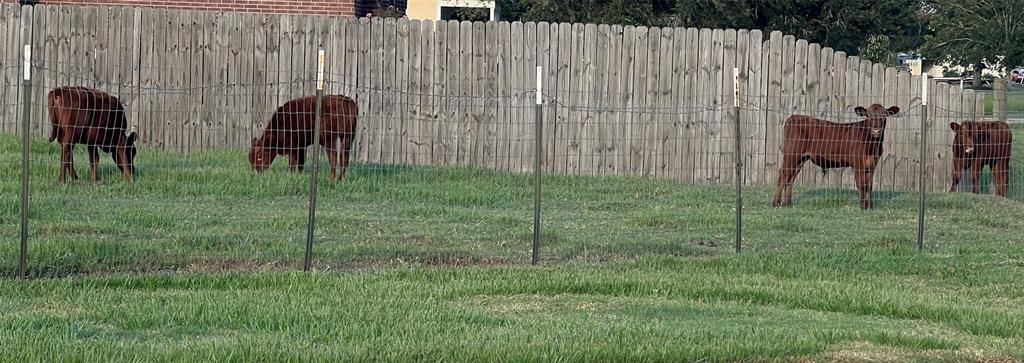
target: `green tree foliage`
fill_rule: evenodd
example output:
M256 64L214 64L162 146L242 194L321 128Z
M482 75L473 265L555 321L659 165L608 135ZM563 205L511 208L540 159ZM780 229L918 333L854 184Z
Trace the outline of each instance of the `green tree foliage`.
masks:
M883 35L890 38L888 49L893 51L913 43L913 37L920 36L918 28L920 0L783 0L773 1L751 0L694 0L690 1L679 1L677 5L678 19L682 26L717 28L740 28L779 31L854 55L860 54L860 50L867 48L869 37Z
M490 17L490 13L488 9L484 8L457 8L454 13L454 19L462 21L488 21Z
M921 44L921 0L776 0L772 1L754 0L498 0L505 20L625 24L653 26L674 26L775 30L856 55L869 47L868 40L872 35L889 37L887 52L916 49ZM884 38L877 38L874 50ZM879 58L889 58L888 54Z
M1018 0L930 0L926 6L930 15L929 27L935 32L927 37L925 45L925 53L929 58L947 60L955 65L964 66L974 65L977 74L985 67L996 67L1003 68L1024 65L1024 1ZM974 78L979 81L979 77Z
M631 25L658 26L673 26L675 0L499 0L499 6L505 20L537 21L579 23L597 23Z
M865 46L861 47L860 54L861 58L869 60L876 63L893 64L893 55L891 41L890 37L886 35L872 35L867 40Z

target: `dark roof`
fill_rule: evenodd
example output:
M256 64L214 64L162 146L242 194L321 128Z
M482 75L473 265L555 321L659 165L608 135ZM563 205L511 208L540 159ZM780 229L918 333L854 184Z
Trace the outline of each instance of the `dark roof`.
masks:
M379 7L384 7L393 6L404 11L407 7L408 0L355 0L355 13L357 17L364 17L366 14Z

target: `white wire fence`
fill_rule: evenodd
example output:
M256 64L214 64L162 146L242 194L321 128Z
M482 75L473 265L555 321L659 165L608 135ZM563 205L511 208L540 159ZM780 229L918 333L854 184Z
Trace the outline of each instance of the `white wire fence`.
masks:
M437 108L476 102L495 118L452 117L445 113L413 112L422 95L390 91L377 93L371 100L329 94L317 97L316 82L258 85L266 90L288 90L287 102L258 109L204 103L265 97L251 83L137 91L152 104L138 112L149 120L133 120L116 95L126 89L76 76L66 85L46 65L35 65L28 90L46 95L24 106L22 92L5 107L24 119L37 120L23 111L46 113L45 123L30 122L27 273L36 276L121 271L300 268L305 260L307 235L313 229L311 268L320 270L365 268L406 263L460 265L531 263L537 181L541 183L538 262L597 261L652 255L709 255L743 251L766 251L882 244L916 245L920 181L928 192L975 190L1024 201L1014 129L1001 122L974 122L974 114L933 106L922 126L922 103L907 102L911 94L883 95L876 103L853 106L841 113L767 108L767 97L742 95L732 108L716 97L692 98L679 105L619 107L575 103L596 94L564 93L540 94L541 105L523 105L522 100L536 100L536 90L521 89L509 95L426 97ZM873 213L861 236L838 238L830 233L832 223L849 223L849 213ZM22 135L6 135L9 179L17 178ZM17 248L5 243L3 270L17 272ZM733 192L742 187L744 230L737 225ZM314 188L310 181L313 164L318 170L314 225L308 217ZM367 90L333 81L328 73L324 89ZM925 236L927 249L958 241ZM180 144L194 140L202 147L182 149ZM921 142L925 145L924 179L921 173ZM986 170L975 174L970 168L975 162ZM321 138L313 139L317 119ZM317 164L316 144L324 149ZM598 97L631 97L624 93Z

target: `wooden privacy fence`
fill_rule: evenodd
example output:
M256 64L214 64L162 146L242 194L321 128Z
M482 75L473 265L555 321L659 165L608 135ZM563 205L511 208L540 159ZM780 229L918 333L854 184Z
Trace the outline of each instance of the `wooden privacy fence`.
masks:
M190 152L222 147L244 148L281 102L313 93L317 49L327 50L328 92L350 95L359 102L361 118L354 158L361 162L430 165L472 165L511 171L530 171L533 155L535 67L543 67L543 168L550 173L598 175L647 175L697 183L732 183L734 159L743 159L747 184L774 184L780 159L783 120L791 113L807 114L847 122L855 120L853 108L877 103L900 106L904 113L890 119L883 156L876 178L876 189L914 189L920 139L920 78L776 32L765 36L761 31L507 22L470 23L178 11L121 7L36 5L32 14L34 77L32 132L44 136L48 130L44 109L45 93L59 85L86 85L121 96L144 147ZM983 117L982 96L944 84L930 86L928 164L931 190L945 189L951 163L949 122ZM0 69L2 73L0 126L7 132L16 132L22 45L20 7L4 4L0 21ZM741 155L733 153L733 66L740 68ZM853 185L849 171L823 174L807 168L800 183Z

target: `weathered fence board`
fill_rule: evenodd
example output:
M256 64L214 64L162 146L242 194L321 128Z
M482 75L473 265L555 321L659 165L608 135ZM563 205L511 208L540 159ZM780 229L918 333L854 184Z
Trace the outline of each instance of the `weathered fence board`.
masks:
M520 139L526 129L525 121L528 116L522 105L527 96L523 94L526 87L525 78L529 76L528 71L524 66L527 49L525 47L525 28L523 23L514 22L511 29L511 56L510 75L511 83L509 104L510 108L507 139L509 151L509 170L520 170L522 166L524 149Z
M594 60L592 67L595 73L593 86L588 107L591 111L594 134L592 136L595 142L590 146L593 150L593 174L602 175L606 173L605 166L608 150L607 142L608 112L601 106L609 103L607 99L608 95L608 51L610 47L609 40L611 28L607 25L596 26L596 39L592 40L588 39L588 44L597 44L594 48Z
M743 146L742 155L744 166L743 170L744 182L748 184L755 184L761 180L758 169L763 165L764 131L762 119L764 113L760 111L764 106L762 94L767 74L763 61L763 33L759 30L753 30L749 32L748 68L745 85L741 90L740 100L741 114L741 128Z
M584 131L582 125L584 121L580 106L585 95L581 92L585 80L584 75L584 63L585 59L583 54L585 25L572 23L569 27L568 42L562 44L571 51L564 57L568 65L565 92L560 92L560 98L565 100L567 111L567 131L561 141L566 144L566 172L570 174L579 174L581 169L581 162L584 152L581 146Z
M711 147L710 118L707 108L711 99L709 86L711 82L711 69L714 65L712 59L712 29L699 29L698 48L699 56L695 71L697 80L694 86L693 122L695 146L694 151L694 175L693 182L698 183L706 183L709 173L709 159L708 152Z
M447 44L447 21L436 21L434 25L434 36L432 44L433 54L431 94L440 96L447 93L447 55L448 51ZM433 127L431 135L431 164L436 165L444 165L446 159L445 146L446 141L444 137L446 128L445 124L447 104L448 100L442 97L436 97L432 99L431 110L431 118Z
M723 32L723 39L722 46L723 58L720 75L715 81L718 85L720 98L718 105L717 126L718 131L719 149L717 150L718 162L715 167L718 171L715 183L731 183L734 179L733 167L734 162L733 141L735 135L733 123L733 101L734 77L733 70L737 65L736 58L737 34L734 29L728 29Z
M486 167L493 169L499 165L496 160L497 138L496 120L498 76L500 70L497 66L496 59L499 52L497 41L498 31L496 22L489 22L484 24L486 37L484 41L485 48L482 58L482 71L484 90L483 109L479 121L481 125L481 134L483 141L483 162ZM546 47L547 39L547 29L545 29L544 40Z
M15 133L19 128L17 121L17 114L16 107L19 102L18 91L20 68L19 59L22 53L20 38L20 7L4 5L0 8L0 28L3 32L0 36L0 76L3 82L0 86L0 122L0 131L8 133Z
M410 109L418 99L409 93L410 83L410 72L413 67L410 60L410 54L411 36L409 22L398 22L396 34L396 43L392 43L396 46L395 72L392 107L395 113L390 121L395 127L395 141L393 163L402 164L410 164L415 150L410 147L410 134L415 132L409 117Z
M636 75L635 67L637 43L636 27L632 26L623 26L622 41L621 62L619 67L620 77L619 89L621 94L619 98L619 104L622 110L617 121L618 143L617 148L616 169L618 175L630 175L631 171L629 164L631 156L631 150L633 143L631 137L632 121L636 113L632 111L636 106L636 101L633 90L633 86Z
M681 28L676 28L673 38L673 47L677 52L673 59L672 83L673 97L671 111L675 113L672 115L676 141L673 151L674 154L671 177L680 180L693 181L692 171L693 167L692 148L693 140L690 136L690 131L687 105L690 92L689 84L690 80L687 67L695 52L694 48L690 46L690 36L688 30Z
M567 109L561 101L563 93L567 91L568 71L568 60L571 55L571 49L560 45L570 38L571 29L564 23L550 23L549 28L549 57L544 77L544 120L545 126L543 132L545 152L548 156L544 170L548 172L559 172L565 170L566 160L566 144L562 141L565 137L567 130Z

